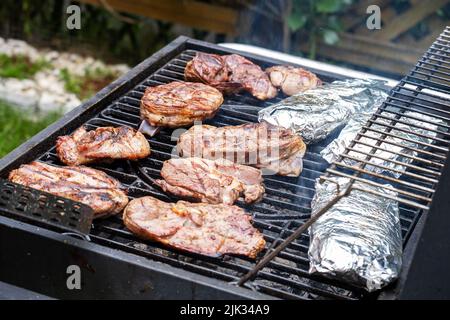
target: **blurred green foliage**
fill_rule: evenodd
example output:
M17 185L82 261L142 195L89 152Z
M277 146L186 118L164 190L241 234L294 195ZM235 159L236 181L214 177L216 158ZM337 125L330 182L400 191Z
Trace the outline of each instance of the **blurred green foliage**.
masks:
M61 115L58 113L52 113L35 119L31 119L24 114L22 109L17 108L0 101L0 158L18 146L23 142L29 139L37 133L58 119Z
M122 20L115 15L101 7L83 4L76 1L48 0L1 0L0 11L0 36L5 37L23 39L35 45L40 45L64 51L73 51L93 55L108 62L124 62L133 65L141 61L152 53L172 40L177 36L171 32L172 24L152 20L141 17L119 13L131 23ZM66 25L67 14L66 7L71 4L78 4L81 8L81 30L67 30Z
M50 63L42 59L35 62L31 62L29 58L21 55L16 55L11 57L4 54L0 54L0 77L8 78L12 77L13 78L23 79L31 77L39 71L45 68L50 68Z
M310 50L309 54L311 58L315 58L318 38L322 38L325 43L332 45L339 41L339 36L338 34L342 29L338 14L345 10L354 0L293 0L292 12L288 18L288 23L290 30L294 33L303 30L307 30L310 46Z
M60 72L60 78L64 81L66 90L75 94L82 100L88 99L104 87L116 79L120 75L108 69L94 68L96 69L87 69L83 76L76 75L70 74L67 69L62 69Z

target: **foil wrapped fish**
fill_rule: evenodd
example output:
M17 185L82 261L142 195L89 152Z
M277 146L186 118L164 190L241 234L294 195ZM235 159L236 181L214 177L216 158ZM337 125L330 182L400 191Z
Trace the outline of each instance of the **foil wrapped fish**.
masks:
M294 95L271 106L263 109L259 113L259 122L265 121L272 124L292 129L300 135L307 144L310 144L321 140L325 138L336 129L346 124L353 115L360 112L366 112L381 104L387 96L387 88L384 81L378 80L349 79L342 81L337 81Z
M402 237L398 205L396 201L366 192L358 190L352 190L348 196L342 198L318 219L309 229L311 239L308 254L310 261L309 273L322 275L326 277L342 280L371 292L382 288L397 278L402 264ZM350 182L348 178L334 177L334 183L326 180L324 183L316 182L316 193L312 202L312 215L325 206L337 193L337 183L342 190ZM355 182L353 186L369 190L378 191L395 197L395 192L385 189Z
M367 165L366 169L377 173L389 175L398 178L402 175L406 168L405 164L409 164L413 162L413 158L418 156L419 152L413 149L427 149L421 143L431 144L438 134L439 125L443 125L444 121L424 115L417 112L406 111L396 124L390 133L397 137L387 136L374 154L377 157L371 157L370 162L378 166L373 166ZM367 112L351 119L341 132L338 137L334 140L325 148L321 152L322 157L329 163L338 160L339 156L357 135L361 128L371 116L372 112ZM364 133L374 139L367 137L361 137L358 141L365 144L355 144L354 149L362 152L369 153L377 141L376 138L381 139L382 134L377 132L368 131ZM378 118L376 121L381 124L374 124L370 127L379 131L384 131L394 118L396 114L385 112L382 115L390 119ZM353 151L349 151L348 155L355 158L362 159L366 158L366 155ZM357 161L346 158L343 162L349 165L355 165Z

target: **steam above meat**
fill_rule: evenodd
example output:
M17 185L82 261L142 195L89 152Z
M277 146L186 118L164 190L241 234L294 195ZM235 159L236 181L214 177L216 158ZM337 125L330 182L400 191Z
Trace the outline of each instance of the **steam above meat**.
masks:
M150 155L150 146L143 134L131 128L125 126L119 127L101 127L91 131L87 131L85 127L81 126L71 135L58 137L56 145L57 154L62 163L69 165L77 165L114 159L128 159L132 160L144 158Z
M277 94L277 90L271 83L266 73L258 66L249 60L237 54L227 55L222 56L214 54L199 53L186 65L185 72L185 76L186 80L191 81L203 82L215 87L225 93L232 93L243 89L247 91L258 99L263 100L274 98Z
M216 204L221 203L228 204L232 204L237 200L240 195L244 195L246 203L252 203L261 200L265 190L262 184L262 175L260 170L247 166L236 164L224 159L216 160L216 161L198 158L181 158L177 159L171 159L164 162L161 173L164 180L157 180L156 183L165 191L181 197L202 202Z
M114 215L122 211L128 202L128 198L121 185L118 181L110 177L104 172L83 166L75 166L59 167L35 161L21 166L17 169L10 172L9 177L10 181L59 196L83 203L91 207L95 213L95 218Z
M207 125L197 125L192 127L180 136L177 146L177 151L180 156L185 157L199 157L209 159L226 159L235 163L254 166L261 169L265 169L265 173L274 173L282 175L294 176L298 176L302 169L302 159L306 150L306 147L301 138L291 130L269 124L265 122L260 123L252 123L235 126L216 127Z
M124 211L123 220L126 227L141 238L154 240L177 249L210 256L217 256L226 254L244 255L254 259L265 246L265 241L261 233L251 225L252 218L242 209L236 206L217 204L192 203L181 201L174 203L164 202L150 196L132 200Z
M314 88L322 84L321 80L314 74L306 70L301 68L297 68L290 66L276 66L265 69L270 78L272 84L276 87L281 89L285 94L289 96L306 91L306 90Z

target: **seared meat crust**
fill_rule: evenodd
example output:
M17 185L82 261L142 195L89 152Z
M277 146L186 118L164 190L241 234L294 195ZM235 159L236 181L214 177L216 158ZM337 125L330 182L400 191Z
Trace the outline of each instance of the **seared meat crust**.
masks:
M258 66L249 60L236 54L220 56L221 55L204 53L199 52L192 60L187 63L185 70L185 79L189 81L195 81L208 84L216 88L225 93L234 93L244 89L260 100L264 100L274 98L277 94L277 90L271 83L266 73Z
M161 172L162 180L156 180L156 183L165 191L181 197L202 202L214 204L222 203L231 205L237 200L240 195L244 195L245 203L252 203L261 200L265 191L262 182L262 175L260 170L247 166L236 164L224 159L216 160L216 161L198 158L180 158L178 159L171 159L164 162Z
M304 69L291 66L274 66L265 70L269 76L271 81L274 86L281 89L286 95L290 96L316 87L322 84L321 80L313 73Z
M87 131L85 127L81 126L71 135L58 137L56 144L56 148L57 154L60 160L67 165L78 165L115 159L128 159L132 160L144 158L150 155L150 146L143 134L131 128L125 126L119 127L101 127L91 131Z
M200 121L212 118L218 110L223 102L223 96L221 92L210 86L200 83L196 83L176 81L166 84L147 88L141 100L140 113L142 119L147 121L150 126L176 128L191 125L196 121Z
M197 125L192 127L180 136L177 146L177 151L180 156L185 157L197 157L209 159L226 159L239 164L250 165L262 169L266 169L272 172L280 175L295 176L299 176L302 169L302 159L306 151L306 146L300 137L291 130L269 124L265 122L260 123L252 123L235 126L216 127L208 125Z
M181 201L174 203L164 202L150 196L132 200L124 210L123 221L127 228L135 234L144 239L154 240L177 249L210 256L217 256L226 254L244 255L254 259L265 246L265 241L261 233L251 225L252 218L243 209L236 206L217 204L192 203Z
M83 203L89 206L94 210L95 218L103 217L117 214L121 212L128 203L128 198L120 183L115 179L103 172L98 170L83 166L72 166L60 167L35 161L21 166L17 169L10 172L9 177L10 181L59 196Z

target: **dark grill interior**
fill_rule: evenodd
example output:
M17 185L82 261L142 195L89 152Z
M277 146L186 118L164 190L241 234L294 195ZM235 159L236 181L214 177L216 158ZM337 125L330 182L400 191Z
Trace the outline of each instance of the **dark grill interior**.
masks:
M241 201L237 203L254 216L254 225L264 233L267 244L259 259L271 252L310 217L310 203L313 196L315 180L324 175L349 175L370 182L376 182L386 178L375 176L361 168L350 168L337 164L330 165L318 154L338 133L319 144L308 146L302 174L299 178L272 176L265 178L266 194L262 202L248 207ZM307 252L310 238L305 232L258 272L255 278L246 282L245 287L279 298L310 299L334 298L341 299L371 298L362 291L339 282L309 275ZM256 262L245 258L227 256L220 258L211 258L169 249L157 243L139 240L124 227L119 216L95 221L90 236L92 242L122 250L209 277L235 284L254 267ZM447 57L449 52L432 46L430 54L424 56L421 63L391 92L391 96L367 125L367 129L380 118L390 116L395 120L387 126L384 137L388 136L397 123L401 123L404 111L411 110L443 120L448 121L450 114L448 110L449 100L422 91L422 89L438 87L439 91L448 91L448 87L441 79L435 80L423 66L436 70L441 67L448 69ZM397 189L407 193L399 193L403 237L405 245L419 217L428 207L448 150L448 125L439 127L439 134L431 145L419 147L419 153L402 177L395 181L388 181ZM85 124L90 129L102 126L113 126L126 125L137 129L140 123L139 112L140 99L146 87L183 79L184 66L195 54L195 50L185 50L128 92L111 103L89 119ZM246 94L226 96L225 101L217 115L206 123L218 126L257 122L257 110L282 99L281 97L267 102L261 102ZM112 165L96 166L128 186L130 198L151 195L166 201L175 201L145 180L136 168L136 164L126 161L116 161ZM162 162L170 158L178 136L183 129L171 130L165 129L149 140L153 152L149 158L139 162L139 166L152 178L158 178ZM60 165L53 148L40 153L39 160ZM335 80L331 75L317 72L318 76L327 82ZM212 49L196 45L203 50L211 51ZM450 42L450 33L446 31L446 37ZM423 77L424 71L429 76Z

